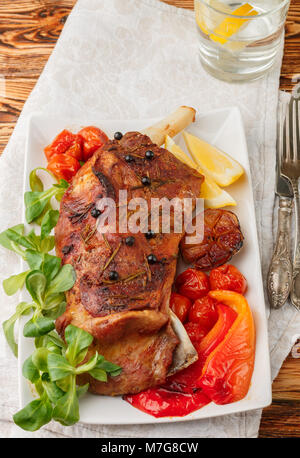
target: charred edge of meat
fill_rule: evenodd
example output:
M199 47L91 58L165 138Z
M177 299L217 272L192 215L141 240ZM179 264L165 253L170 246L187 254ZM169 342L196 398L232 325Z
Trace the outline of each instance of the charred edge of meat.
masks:
M68 216L68 217L72 223L72 224L80 222L80 221L86 217L91 208L96 204L93 203L91 203L83 207L82 206L77 209L77 211L68 208L66 209L72 212L72 214Z
M113 186L109 180L102 172L98 171L93 167L92 166L92 171L93 173L98 179L105 190L106 192L106 197L109 197L115 199L115 191Z

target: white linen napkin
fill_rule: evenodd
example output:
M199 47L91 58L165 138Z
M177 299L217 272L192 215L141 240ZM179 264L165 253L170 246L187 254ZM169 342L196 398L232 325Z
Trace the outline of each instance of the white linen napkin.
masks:
M276 113L281 60L280 55L273 70L261 80L246 84L228 84L212 78L201 67L198 56L198 40L193 12L175 8L154 0L79 0L68 19L56 46L37 84L25 105L13 134L0 160L0 231L22 221L23 179L24 149L28 115L34 111L67 117L80 116L83 125L86 118L119 119L146 118L163 116L180 105L191 105L203 112L216 108L237 105L241 111L246 131L253 179L263 271L265 278L273 244L275 223L273 225L275 162ZM0 341L0 436L5 437L184 437L257 437L261 411L248 412L198 421L154 425L108 426L78 424L72 427L65 427L53 422L34 433L26 433L13 424L12 416L18 409L17 363L6 344L1 328ZM300 316L289 304L281 310L271 312L269 323L269 333L273 378L276 374L300 331ZM0 281L19 271L19 260L13 253L9 253L0 247ZM1 289L0 294L1 303L0 316L1 322L13 313L16 302L16 297L7 297Z

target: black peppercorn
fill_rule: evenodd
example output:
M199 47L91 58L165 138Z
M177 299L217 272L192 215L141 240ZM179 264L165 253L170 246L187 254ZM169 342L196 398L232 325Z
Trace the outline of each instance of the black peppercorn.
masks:
M151 182L150 178L147 176L142 177L142 181L141 179L143 185L146 186L150 186Z
M121 140L123 136L124 135L120 132L115 132L114 137L115 140Z
M62 249L62 253L66 255L67 254L73 249L73 245L72 244L70 245L65 245Z
M155 233L153 230L148 230L145 234L146 239L149 239L147 240L154 238L156 234Z
M91 216L95 218L98 218L101 213L101 211L95 207L91 210Z
M110 281L114 281L118 280L119 276L119 274L115 271L111 271L109 274L109 279Z
M126 155L125 157L125 161L129 163L134 161L134 157L129 154L130 155Z
M145 154L145 158L148 160L152 160L154 157L154 152L151 150L147 150Z
M132 246L134 243L135 242L135 238L132 236L128 236L127 238L126 236L125 243L128 246Z
M147 260L149 264L153 264L157 262L157 259L155 255L153 254L151 254L147 256Z

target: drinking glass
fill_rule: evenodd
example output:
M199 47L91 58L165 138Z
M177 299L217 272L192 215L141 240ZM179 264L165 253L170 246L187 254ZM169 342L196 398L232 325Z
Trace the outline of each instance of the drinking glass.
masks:
M284 34L284 26L290 0L250 0L249 2L229 0L195 0L195 12L200 44L200 59L203 66L211 75L228 82L253 80L262 77L273 65L280 49Z

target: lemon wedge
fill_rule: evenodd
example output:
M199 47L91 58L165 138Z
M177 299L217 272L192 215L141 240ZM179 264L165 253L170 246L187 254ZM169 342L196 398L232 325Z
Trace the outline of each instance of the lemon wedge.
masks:
M166 149L172 153L176 158L190 167L196 169L197 171L197 164L179 147L171 137L167 135L165 138L165 149Z
M201 197L205 199L204 204L205 208L218 208L228 206L236 206L237 204L230 194L223 189L218 186L211 178L205 175L203 171L197 169L204 175L205 179L202 185L201 190Z
M244 172L242 166L236 161L224 152L197 137L186 132L182 132L188 149L195 162L202 169L204 174L212 179L220 186L228 186L237 180Z
M173 154L179 160L192 168L196 169L200 173L204 176L205 179L202 185L201 189L201 193L200 197L205 199L205 208L218 208L228 206L236 206L236 201L231 197L229 193L222 189L215 183L213 179L206 175L200 167L177 145L171 137L166 136L165 143L165 148Z

